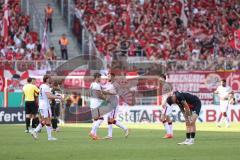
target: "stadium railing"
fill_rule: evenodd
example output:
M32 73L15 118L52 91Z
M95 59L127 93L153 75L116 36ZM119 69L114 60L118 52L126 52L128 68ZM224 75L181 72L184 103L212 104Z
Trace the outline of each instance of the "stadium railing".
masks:
M50 71L55 69L62 64L66 62L65 60L53 60L49 61L45 60L36 60L32 61L28 60L16 60L12 61L4 60L0 62L0 65L1 69L8 69L20 71L33 70L46 70Z
M145 72L150 69L156 65L165 71L187 71L206 70L210 71L229 70L239 70L240 68L240 63L236 60L220 62L222 61L192 61L170 60L155 60L155 61L147 59L146 57L128 57L120 59L110 61L114 65L119 64L113 68L115 69L122 70L126 70L126 68L131 69L129 70L134 70L134 68L139 69L143 72ZM35 70L44 69L53 70L60 65L66 62L65 60L50 60L52 61L44 60L10 60L12 61L6 60L1 60L0 65L1 69L7 69L20 70L18 71L25 70ZM92 60L96 65L100 61L96 61Z

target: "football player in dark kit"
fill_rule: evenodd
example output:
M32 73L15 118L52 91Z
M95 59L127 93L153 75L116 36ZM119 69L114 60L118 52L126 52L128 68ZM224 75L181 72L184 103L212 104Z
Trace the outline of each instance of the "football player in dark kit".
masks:
M61 100L57 99L54 99L52 100L50 106L51 104L52 118L52 125L53 131L57 131L58 133L59 129L58 124L58 119L60 114ZM56 81L55 83L54 81L53 86L51 91L53 95L60 96L62 91L61 91L58 83Z
M185 118L186 126L186 140L183 142L177 144L181 145L190 145L194 144L194 140L196 132L196 126L195 124L200 112L201 108L201 103L200 99L196 96L189 93L176 91L176 92L173 93L173 95L167 98L167 102L169 105L176 104L178 105L183 114Z

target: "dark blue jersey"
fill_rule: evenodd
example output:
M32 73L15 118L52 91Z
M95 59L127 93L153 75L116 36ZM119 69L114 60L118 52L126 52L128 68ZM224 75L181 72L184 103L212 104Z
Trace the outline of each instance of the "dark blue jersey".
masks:
M201 103L199 98L196 96L189 93L183 92L176 92L174 93L177 98L177 104L181 104L182 105L185 100L189 106L194 106L200 103Z

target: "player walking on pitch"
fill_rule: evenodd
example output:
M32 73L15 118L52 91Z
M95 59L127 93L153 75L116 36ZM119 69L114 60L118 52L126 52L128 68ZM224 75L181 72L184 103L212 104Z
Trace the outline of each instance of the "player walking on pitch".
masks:
M228 106L230 105L230 101L232 97L233 99L233 92L231 88L231 87L226 85L226 80L224 79L222 80L221 81L221 85L219 86L215 92L219 96L220 100L220 110L221 112L220 117L219 117L217 126L220 127L221 127L221 124L224 120L227 128L230 126L228 117L227 116Z
M118 110L118 108L117 106L114 110L109 113L108 114L107 119L108 117L108 134L104 139L112 140L113 124L120 128L124 131L126 139L128 137L129 133L129 131L127 127L122 124L122 123L117 120L116 119L117 114ZM109 73L108 76L108 82L104 85L102 86L103 92L107 92L109 94L117 95L117 90L120 86L119 85L115 80L115 74L113 73Z
M181 92L179 92L177 91L172 94L174 95L167 98L167 102L169 105L176 104L178 105L183 114L185 118L186 126L186 140L183 142L177 144L181 145L190 145L194 144L195 137L196 131L196 124L195 124L200 112L201 108L201 103L200 99L196 96L189 93Z
M32 131L31 134L35 140L36 139L38 138L37 132L38 133L45 124L46 126L47 133L48 137L48 140L51 141L57 140L56 138L52 137L51 116L52 116L51 111L50 103L49 99L58 99L63 100L61 96L56 96L51 93L50 86L49 86L51 83L51 78L49 75L45 75L43 78L43 84L38 88L40 88L39 97L39 110L41 121L37 127L37 128Z

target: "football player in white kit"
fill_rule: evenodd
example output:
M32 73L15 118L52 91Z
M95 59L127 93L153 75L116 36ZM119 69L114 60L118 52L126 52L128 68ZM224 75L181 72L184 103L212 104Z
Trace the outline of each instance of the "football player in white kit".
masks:
M162 96L162 103L161 103L163 108L162 109L161 120L163 124L166 131L166 133L164 137L163 138L169 139L173 138L173 129L171 117L172 113L172 110L173 106L168 104L167 101L166 103L168 97L171 96L172 92L172 88L170 84L166 82L166 75L161 75L160 77L163 82L162 90L163 95Z
M53 137L52 138L51 116L52 116L51 111L50 103L49 99L58 99L63 100L61 96L56 96L51 93L50 86L49 86L51 83L51 78L49 75L45 75L43 78L43 84L40 85L39 90L40 88L39 97L39 110L41 122L37 127L37 128L32 131L31 134L35 140L36 139L38 138L37 132L38 133L45 124L46 128L49 142L50 141L53 141L57 139Z
M101 87L100 80L101 82L101 74L99 73L95 73L94 76L94 80L91 84L90 89L90 107L91 109L95 109L99 107L103 102L106 98L102 92ZM103 121L103 117L99 116L99 117L94 119L93 121L92 128L89 134L90 138L92 138L93 140L97 140L100 138L97 135L97 129L99 128Z
M228 117L227 116L228 106L229 108L231 98L233 97L233 92L231 88L231 87L226 85L226 80L224 79L222 80L221 81L221 85L219 86L215 92L219 96L220 100L220 110L221 112L220 117L219 117L217 126L220 127L221 127L221 123L224 121L226 125L227 129L230 126Z
M116 121L116 117L118 112L118 107L117 107L107 115L108 123L108 134L104 139L112 140L113 124L120 128L124 131L126 139L128 137L129 133L129 131L127 127L122 124L122 123L117 120ZM117 95L118 93L119 84L115 81L115 74L113 73L108 73L108 82L106 84L102 85L102 88L103 92L107 92L109 94Z

